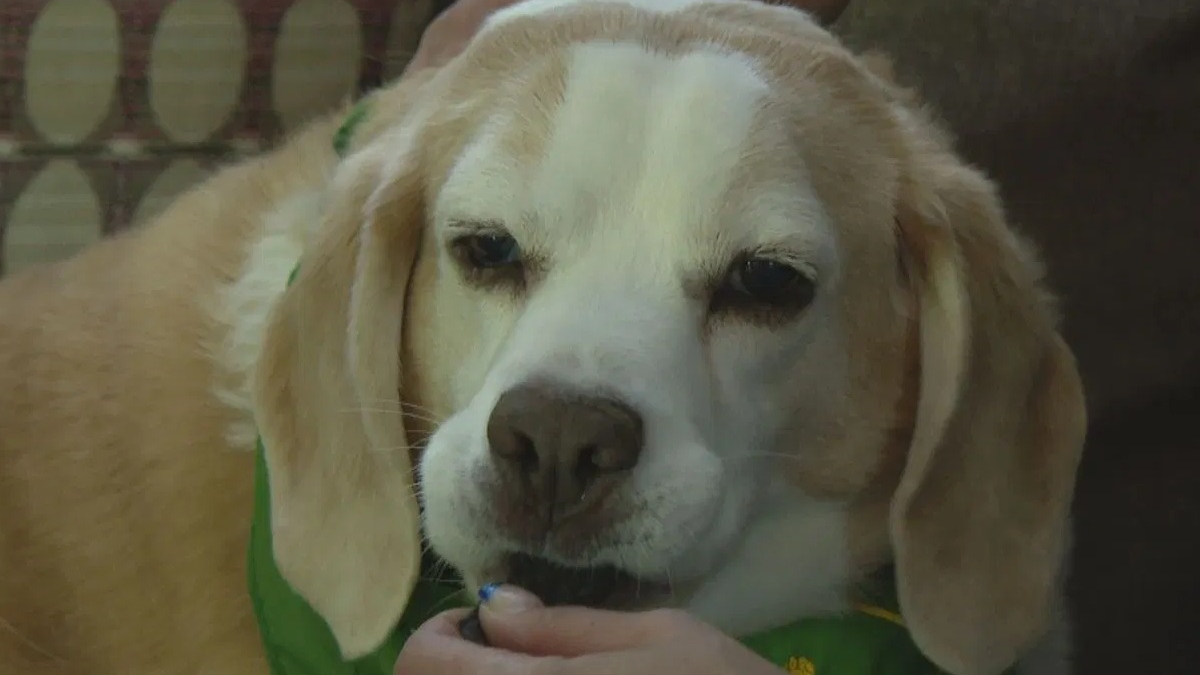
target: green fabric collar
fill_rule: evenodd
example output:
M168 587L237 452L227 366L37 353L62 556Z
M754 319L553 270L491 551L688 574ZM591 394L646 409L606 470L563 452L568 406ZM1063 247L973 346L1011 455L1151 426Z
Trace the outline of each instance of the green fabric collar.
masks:
M344 660L327 624L284 580L274 560L270 524L270 498L264 449L260 438L256 446L255 499L248 553L248 588L272 675L391 675L400 649L416 627L442 610L469 605L459 579L451 574L436 575L432 571L448 567L423 558L421 577L397 627L377 650L356 660ZM744 645L792 675L937 675L943 673L920 653L898 614L891 569L885 570L861 596L871 601L844 615L808 618L742 639ZM367 115L366 99L355 105L335 135L332 145L339 156L347 154L354 131ZM289 286L297 273L299 265L289 275Z
M436 575L432 571L449 567L423 559L421 578L397 627L377 650L358 659L345 661L332 634L324 620L283 578L274 560L270 523L270 498L264 449L260 438L256 448L255 499L248 554L248 580L249 592L272 675L390 675L401 647L412 631L427 619L446 609L467 605L460 580L452 574Z
M335 132L332 142L332 146L338 157L344 157L348 154L354 133L366 118L369 111L369 97L361 99L354 104L340 126Z

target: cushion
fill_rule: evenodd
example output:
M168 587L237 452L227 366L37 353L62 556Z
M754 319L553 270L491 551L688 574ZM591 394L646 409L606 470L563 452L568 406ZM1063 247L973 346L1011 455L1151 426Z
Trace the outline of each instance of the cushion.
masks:
M286 133L358 92L399 74L417 45L422 29L442 2L434 0L21 0L0 6L3 80L0 89L0 273L65 257L100 238L152 215L216 165L264 148Z

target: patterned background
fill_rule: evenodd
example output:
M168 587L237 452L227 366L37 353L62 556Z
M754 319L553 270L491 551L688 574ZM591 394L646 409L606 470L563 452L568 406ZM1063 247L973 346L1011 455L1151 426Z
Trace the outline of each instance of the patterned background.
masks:
M397 75L413 52L424 25L445 2L434 0L0 0L0 273L68 256L98 238L148 217L217 164L257 150L313 116L334 107L346 97Z

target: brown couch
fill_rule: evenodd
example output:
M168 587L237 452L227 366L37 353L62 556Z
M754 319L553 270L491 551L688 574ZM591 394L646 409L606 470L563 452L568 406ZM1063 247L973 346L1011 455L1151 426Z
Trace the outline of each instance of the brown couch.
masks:
M1077 539L1073 581L1080 673L1200 673L1200 580L1200 441L1194 421L1200 411L1200 93L1200 0L852 0L838 27L852 44L891 52L904 79L916 84L958 132L963 152L998 178L1015 222L1043 248L1052 282L1062 294L1067 336L1078 357L1087 387L1092 421L1076 503Z
M1044 250L1053 282L1063 295L1067 332L1085 374L1093 422L1077 500L1078 537L1073 588L1081 673L1124 672L1165 674L1198 672L1200 584L1191 576L1200 564L1200 448L1191 422L1200 405L1200 172L1200 0L854 0L836 27L853 45L891 52L902 77L920 88L959 133L963 151L999 179L1014 219ZM0 264L12 268L63 256L155 209L217 161L257 148L346 96L399 72L435 2L430 0L3 0L0 4L0 75Z

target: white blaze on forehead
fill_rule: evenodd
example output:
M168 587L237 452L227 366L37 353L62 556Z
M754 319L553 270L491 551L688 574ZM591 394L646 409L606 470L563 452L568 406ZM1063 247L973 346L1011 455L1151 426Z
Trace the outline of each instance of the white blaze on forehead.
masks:
M527 249L578 270L584 257L602 262L611 270L614 260L652 266L654 275L717 261L734 250L766 243L804 252L828 285L836 274L836 250L828 217L814 191L802 158L793 149L786 121L765 107L772 90L751 56L702 44L685 53L659 53L640 43L589 42L572 45L561 56L561 95L519 94L489 116L457 160L434 206L435 219L503 222ZM512 142L520 130L538 129L537 143ZM533 100L546 107L532 113Z
M678 226L692 228L713 218L743 156L764 97L770 90L747 57L714 51L697 51L679 55L656 54L637 44L588 43L572 48L567 59L567 79L562 103L550 122L551 134L536 167L529 198L552 232L567 232L587 224L604 227L631 226L678 236Z

